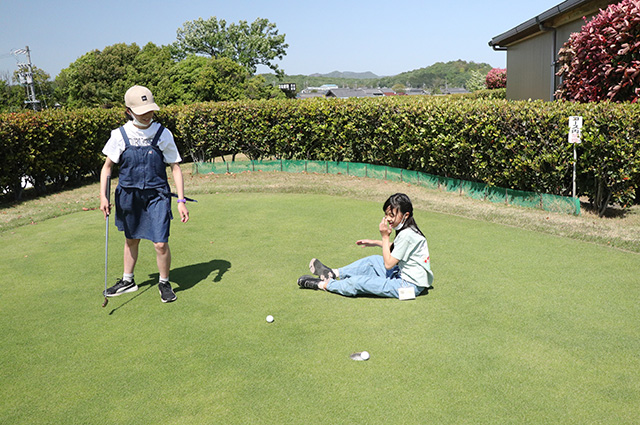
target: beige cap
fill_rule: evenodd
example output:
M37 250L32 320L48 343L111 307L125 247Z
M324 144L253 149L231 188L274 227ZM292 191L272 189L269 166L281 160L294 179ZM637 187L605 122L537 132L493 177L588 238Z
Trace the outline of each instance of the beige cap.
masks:
M142 86L137 85L128 89L124 97L125 101L125 105L138 115L142 115L150 111L159 111L160 109L154 101L154 97L150 90Z

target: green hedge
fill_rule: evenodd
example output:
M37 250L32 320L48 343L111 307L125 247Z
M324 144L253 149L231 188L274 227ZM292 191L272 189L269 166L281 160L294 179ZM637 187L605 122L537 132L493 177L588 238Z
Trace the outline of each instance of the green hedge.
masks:
M93 109L88 109L71 112L57 111L14 113L0 115L0 191L12 194L18 199L22 191L22 180L27 179L39 193L44 193L46 185L53 185L57 188L80 180L89 175L97 175L104 160L100 152L109 135L109 130L125 120L122 112Z
M590 197L601 209L614 201L624 206L633 203L640 180L640 104L580 104L561 102L516 102L497 99L472 99L456 97L403 96L386 98L284 100L210 103L164 108L157 118L173 131L182 153L196 161L207 161L224 154L244 153L252 159L270 158L345 161L383 165L513 189L567 196L571 194L573 147L567 141L568 117L574 115L584 116L583 142L578 148L578 193ZM111 129L124 122L122 111L86 110L74 112L53 112L0 115L1 189L11 191L21 176L32 176L36 181L70 179L82 173L95 173L102 161L100 151Z
M197 161L209 160L222 154L243 152L253 160L268 157L358 162L385 165L513 189L568 196L572 189L573 146L567 141L569 115L584 116L583 142L578 148L578 193L590 197L601 209L614 202L627 206L633 202L640 179L640 104L579 104L564 102L529 102L441 97L398 97L365 99L313 99L309 100L203 104L190 106L180 110L176 125L176 132Z

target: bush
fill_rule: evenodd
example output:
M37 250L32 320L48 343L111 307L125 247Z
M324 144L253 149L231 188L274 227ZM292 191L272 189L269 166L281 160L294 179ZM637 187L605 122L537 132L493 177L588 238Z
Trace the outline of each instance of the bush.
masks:
M581 102L592 102L606 100L618 102L637 102L640 96L640 3L632 0L624 0L617 4L611 5L583 26L581 31L572 34L559 53L560 70L557 74L562 77L562 84L556 94L557 98Z
M486 87L489 89L497 89L506 88L507 80L507 70L500 68L494 68L489 71L486 77Z
M385 165L513 189L569 196L572 188L573 147L567 142L568 116L579 115L584 117L583 143L578 146L578 194L588 196L602 212L610 204L631 205L640 182L640 105L604 103L581 104L569 102L517 102L502 100L455 97L404 96L391 98L280 100L203 103L180 107L167 107L157 114L158 120L173 131L181 156L199 161L210 161L221 155L243 153L252 159L272 158L346 161ZM104 158L100 152L111 130L124 122L122 111L95 110L49 112L0 115L0 189L16 194L22 177L29 176L40 189L46 182L61 185L87 175L97 175Z

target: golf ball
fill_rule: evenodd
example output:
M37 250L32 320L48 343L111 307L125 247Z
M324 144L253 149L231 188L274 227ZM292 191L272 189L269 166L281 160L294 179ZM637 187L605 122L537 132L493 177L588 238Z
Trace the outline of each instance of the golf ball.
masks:
M364 360L368 360L370 357L370 353L369 355L368 351L363 351L361 354L361 358Z
M274 321L274 317L272 315L268 315L266 318L266 320L268 323L272 323Z

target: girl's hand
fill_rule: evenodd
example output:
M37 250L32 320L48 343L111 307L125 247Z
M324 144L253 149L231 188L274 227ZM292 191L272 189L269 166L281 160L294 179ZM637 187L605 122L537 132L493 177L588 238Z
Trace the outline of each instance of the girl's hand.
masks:
M104 215L105 221L110 212L111 206L109 202L106 197L101 197L100 208Z
M387 237L387 239L391 235L393 230L390 226L385 216L383 218L379 225L379 230L382 237Z
M178 210L180 214L181 220L184 224L185 223L189 220L189 213L185 203L184 202L180 202L179 204L178 202Z
M376 240L365 239L356 241L356 244L363 247L377 247L381 246L381 241Z

